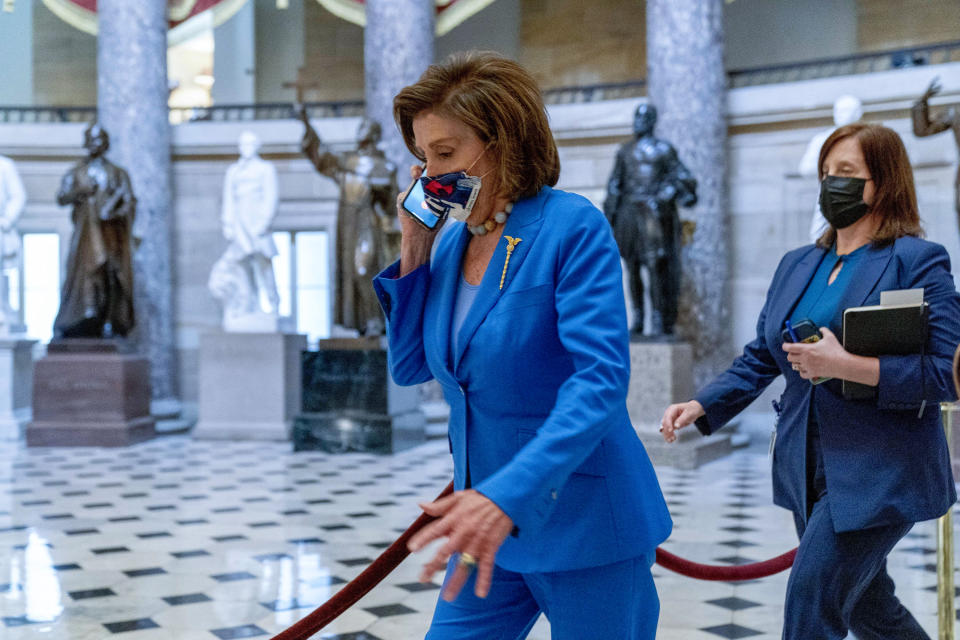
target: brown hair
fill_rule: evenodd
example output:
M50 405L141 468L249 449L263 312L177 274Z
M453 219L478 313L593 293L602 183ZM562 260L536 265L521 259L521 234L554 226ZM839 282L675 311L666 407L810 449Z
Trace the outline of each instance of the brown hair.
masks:
M910 236L922 237L924 232L920 222L912 170L908 155L899 135L891 129L877 124L854 123L836 129L827 139L820 150L818 172L820 180L824 178L824 162L831 149L841 140L852 136L859 142L867 167L875 187L875 194L871 212L880 214L881 223L871 240L877 246L890 244L899 237ZM817 245L824 248L832 246L836 239L836 229L830 226L817 241Z
M410 152L423 162L423 154L416 148L413 130L413 118L426 111L454 118L468 126L492 151L498 165L496 184L501 195L514 199L533 196L545 185L555 186L559 176L559 158L540 90L532 76L520 65L493 52L472 52L451 55L445 62L429 66L417 82L401 90L394 98L394 117Z

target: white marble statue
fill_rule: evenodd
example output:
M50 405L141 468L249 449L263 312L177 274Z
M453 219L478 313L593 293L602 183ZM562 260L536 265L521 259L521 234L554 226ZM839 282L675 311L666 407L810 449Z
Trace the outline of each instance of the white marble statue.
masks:
M247 131L241 134L239 141L240 159L227 169L224 183L221 221L223 234L229 243L228 248L212 269L208 285L211 292L222 304L224 313L223 326L226 331L276 331L279 299L271 259L278 254L270 229L276 213L278 199L276 169L258 155L260 141L254 133Z
M798 170L802 177L818 177L818 167L820 150L830 134L838 128L861 120L863 113L863 107L860 99L851 95L843 95L836 99L833 106L834 127L821 131L812 137L800 162ZM815 205L809 233L811 242L815 242L826 230L828 225L820 210L819 201Z
M9 332L12 327L19 327L19 321L9 302L9 271L19 266L20 241L17 225L25 205L26 196L23 184L12 160L0 155L0 313L0 331Z

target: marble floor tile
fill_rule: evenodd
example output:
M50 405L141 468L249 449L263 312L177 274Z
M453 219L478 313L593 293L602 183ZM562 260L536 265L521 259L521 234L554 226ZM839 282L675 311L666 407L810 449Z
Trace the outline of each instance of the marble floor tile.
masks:
M418 515L417 501L431 500L450 480L452 465L444 439L395 455L293 453L286 443L193 442L188 436L169 436L124 449L27 449L20 443L0 443L0 636L5 640L98 640L115 636L123 640L193 640L238 637L271 637L306 615L365 569ZM662 466L657 472L674 516L675 531L663 548L700 563L729 564L766 560L796 545L791 515L771 504L769 464L764 450L744 449L692 472ZM655 565L654 574L661 601L659 640L712 640L741 637L768 640L779 639L787 574L741 583L695 581ZM439 574L431 585L418 583L420 569L438 545L409 557L380 585L315 637L402 640L423 637L439 593ZM921 522L890 556L889 565L900 597L932 636L936 629L935 526ZM528 637L532 640L549 639L549 620L541 617Z

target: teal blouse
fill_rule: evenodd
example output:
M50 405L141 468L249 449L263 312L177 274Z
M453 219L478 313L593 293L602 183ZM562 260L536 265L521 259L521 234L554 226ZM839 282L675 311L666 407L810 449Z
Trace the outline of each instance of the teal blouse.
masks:
M843 309L838 308L849 283L855 275L856 266L866 254L869 245L865 245L844 256L838 256L835 246L825 255L819 267L796 306L790 318L791 324L796 324L804 319L809 319L818 327L826 326L839 337L841 333ZM843 267L832 284L828 284L830 274L839 261L844 263Z
M844 309L840 308L841 300L849 283L854 277L857 265L868 249L869 243L844 256L839 256L834 245L824 257L819 267L793 311L789 322L796 324L802 320L809 319L818 327L827 327L840 338L842 334L842 318ZM808 427L809 450L818 466L822 466L821 453L819 441L819 425L814 411L810 411ZM838 262L843 262L843 266L832 284L829 283L829 276Z

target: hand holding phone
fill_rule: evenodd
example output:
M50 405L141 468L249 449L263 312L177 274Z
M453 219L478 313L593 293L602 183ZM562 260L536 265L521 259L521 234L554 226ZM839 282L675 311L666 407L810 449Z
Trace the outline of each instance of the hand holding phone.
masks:
M429 261L433 244L442 225L436 225L433 229L427 226L404 205L405 201L410 208L414 208L413 201L416 195L410 197L410 191L414 189L420 184L419 179L422 173L422 167L414 164L409 171L413 181L408 188L397 196L396 204L402 232L400 257L401 261L400 276L406 275L425 263Z
M793 325L788 319L785 324L785 328L781 334L783 342L808 343L814 343L819 341L822 337L817 326L810 319L804 319Z
M810 344L818 342L823 338L815 323L808 319L804 319L794 324L787 320L781 335L783 342L803 343ZM825 382L831 378L822 377L812 379L811 382L816 385Z
M413 180L403 196L400 205L404 213L429 230L438 230L445 222L447 211L445 210L439 212L428 206L419 175Z

